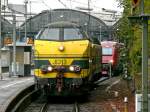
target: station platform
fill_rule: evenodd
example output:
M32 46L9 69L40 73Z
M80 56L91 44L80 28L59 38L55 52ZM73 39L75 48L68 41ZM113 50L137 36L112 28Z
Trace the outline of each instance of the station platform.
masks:
M33 84L34 84L34 80L33 76L27 77L16 77L18 76L14 77L15 76L10 77L9 74L10 73L3 73L2 77L3 76L2 80L1 78L0 81L0 112L3 112L3 108L7 107L5 106L9 104L7 103L11 101L9 100L12 100L14 97L15 96L21 91L27 87Z

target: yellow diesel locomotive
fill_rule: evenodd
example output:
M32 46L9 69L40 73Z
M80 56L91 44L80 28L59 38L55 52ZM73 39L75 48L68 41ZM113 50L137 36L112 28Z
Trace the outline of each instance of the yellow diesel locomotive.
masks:
M94 44L83 29L76 24L75 23L67 22L56 22L48 25L43 28L39 33L36 38L34 42L34 61L35 67L34 71L35 77L35 83L38 88L43 88L45 91L47 95L78 95L87 90L88 90L90 84L92 83L99 78L101 71L101 46L97 44Z

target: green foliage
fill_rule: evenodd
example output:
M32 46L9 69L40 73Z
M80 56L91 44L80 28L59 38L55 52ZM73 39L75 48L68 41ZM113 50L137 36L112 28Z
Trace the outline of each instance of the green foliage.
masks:
M125 43L126 47L128 51L128 56L126 61L128 61L128 66L130 74L136 74L140 72L141 72L141 52L142 46L141 48L142 40L142 26L141 26L138 24L131 25L128 19L128 16L135 15L139 15L140 13L140 7L135 8L137 9L132 10L131 4L131 0L116 0L119 2L119 6L124 8L123 15L123 16L120 21L118 26L119 30L117 33L117 36L121 42ZM150 4L149 0L145 0L145 13L150 14ZM149 36L150 38L150 28L149 29ZM149 38L149 43L150 43L150 39ZM148 23L150 24L150 22ZM150 27L150 25L148 26ZM150 55L150 52L149 53Z
M145 8L145 13L150 14L150 1L149 0L145 0L145 4L144 2Z
M142 41L141 38L142 33L141 32L140 26L136 25L138 26L134 27L133 34L133 38L132 36L133 40L132 38L133 42L131 46L130 44L131 47L129 52L129 56L130 62L131 63L130 70L131 74L135 74L141 72L141 48L142 50L141 45L142 43L140 42Z

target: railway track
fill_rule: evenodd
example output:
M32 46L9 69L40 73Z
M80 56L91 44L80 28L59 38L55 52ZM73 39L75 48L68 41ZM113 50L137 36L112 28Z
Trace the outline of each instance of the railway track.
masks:
M41 110L40 112L79 112L79 106L77 102L73 103L75 104L50 104L48 103L44 104L44 105Z
M35 102L30 105L28 107L24 112L79 112L79 107L78 103L75 102L74 104L56 104L42 103Z
M75 101L69 102L64 99L63 100L63 101L57 99L56 98L54 102L52 97L52 100L51 98L49 99L45 96L41 95L38 99L34 101L29 105L28 106L23 112L79 112L79 106L78 102L73 102Z
M95 89L91 94L93 95L88 97L88 98L90 97L91 98L87 100L87 97L83 98L83 96L81 97L47 97L43 95L40 95L43 93L39 92L41 93L39 94L33 94L36 93L33 88L35 87L30 88L28 91L25 92L24 90L19 96L20 96L18 100L18 98L11 103L9 107L11 106L11 109L7 108L10 110L5 112L105 112L105 110L100 106L102 105L101 103L97 104L97 98L104 98L97 95L100 95L98 94L104 95L106 89L103 89L109 87L110 84L110 88L112 87L111 82L114 82L121 79L118 77L117 79L115 78L108 80L104 82L99 85L101 89L99 90ZM12 103L15 102L18 101L18 103L16 104ZM104 90L103 92L102 94L102 90ZM80 104L77 103L80 102ZM34 96L36 95L36 97ZM96 98L96 102L95 100ZM17 106L14 106L15 105Z
M45 108L47 103L44 102L47 102L46 97L45 98L42 94L39 98L36 98L38 99L32 102L31 103L31 104L27 106L27 108L22 112L43 112L43 111Z
M45 96L39 91L41 90L36 90L34 89L34 85L30 86L17 95L13 100L9 103L5 112L79 112L79 106L77 102L73 102L76 100L67 98L63 99L65 98L60 99L56 98L53 98L47 99L49 98ZM52 100L54 99L54 101ZM71 103L70 101L71 99Z

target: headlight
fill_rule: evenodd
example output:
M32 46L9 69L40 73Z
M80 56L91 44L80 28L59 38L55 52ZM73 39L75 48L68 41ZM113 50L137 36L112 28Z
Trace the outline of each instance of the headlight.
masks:
M69 69L69 70L73 72L75 70L74 66L70 66Z
M108 62L112 64L114 61L115 60L111 60Z
M53 69L51 66L48 66L47 70L51 72Z
M60 51L64 51L64 46L60 46L59 49Z

